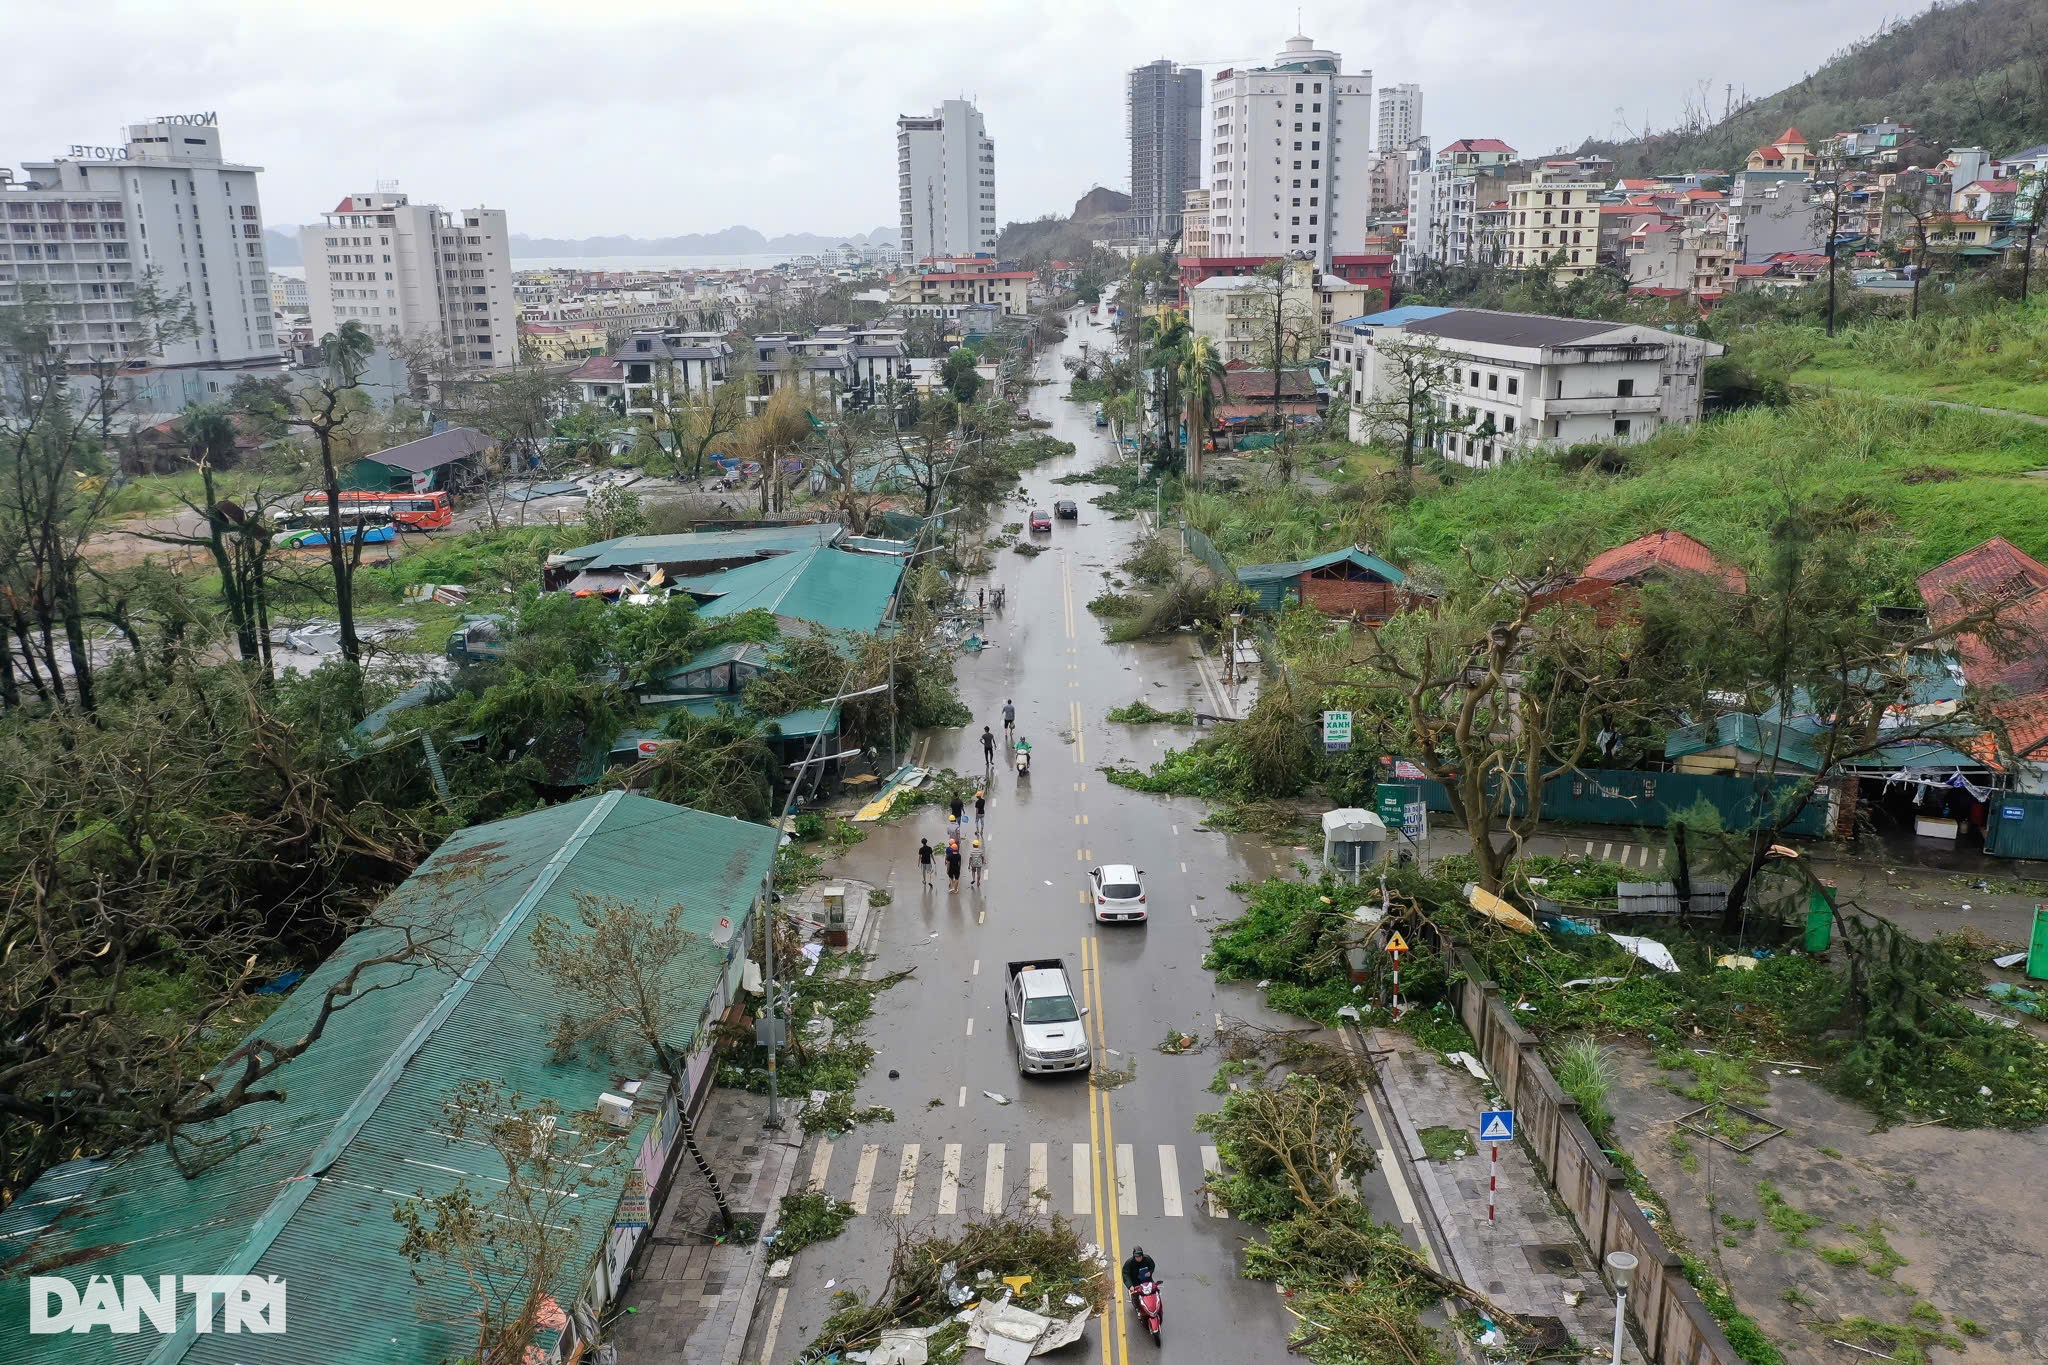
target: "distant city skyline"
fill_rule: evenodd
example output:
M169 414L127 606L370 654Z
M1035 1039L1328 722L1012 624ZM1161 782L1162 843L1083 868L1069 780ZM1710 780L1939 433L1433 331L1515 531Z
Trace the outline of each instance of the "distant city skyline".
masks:
M17 64L0 95L0 165L49 160L75 146L119 143L125 125L169 112L216 111L238 161L262 167L263 220L274 225L317 223L343 193L388 182L450 203L503 205L519 231L545 237L669 236L745 224L768 234L857 230L897 223L895 117L957 97L975 100L1002 148L1001 221L1065 213L1092 184L1128 191L1129 153L1122 116L1129 70L1162 57L1212 76L1225 65L1267 61L1296 27L1295 15L1209 0L1143 0L1113 8L994 2L968 11L921 0L873 9L701 0L686 8L562 14L451 0L431 6L362 0L342 26L318 11L197 1L117 10L121 41L105 43L106 13L9 4L9 38L39 60ZM1304 6L1298 26L1387 84L1414 82L1429 92L1423 132L1437 141L1500 136L1532 155L1644 124L1670 125L1703 81L1718 108L1724 82L1758 96L1794 82L1883 18L1860 0L1727 0L1714 23L1683 38L1617 0L1592 0L1565 13L1495 0L1454 5ZM1484 67L1473 59L1476 34L1488 38Z

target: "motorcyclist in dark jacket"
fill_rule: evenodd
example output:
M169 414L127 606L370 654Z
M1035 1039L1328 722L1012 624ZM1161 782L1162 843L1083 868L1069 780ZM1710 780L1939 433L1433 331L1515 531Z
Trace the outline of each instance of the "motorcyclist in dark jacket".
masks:
M1153 1259L1148 1256L1140 1246L1134 1246L1131 1255L1122 1265L1122 1275L1124 1284L1127 1289L1133 1289L1139 1284L1156 1280L1156 1267Z

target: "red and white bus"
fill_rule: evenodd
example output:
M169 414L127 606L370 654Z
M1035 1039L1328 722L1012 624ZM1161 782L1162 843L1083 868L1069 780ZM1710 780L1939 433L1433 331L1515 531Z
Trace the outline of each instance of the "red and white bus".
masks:
M373 492L343 491L340 495L343 511L353 516L375 516L381 513L403 529L417 531L447 529L453 525L452 505L447 491L377 493ZM315 491L304 494L302 505L305 511L324 511L328 500L324 491Z

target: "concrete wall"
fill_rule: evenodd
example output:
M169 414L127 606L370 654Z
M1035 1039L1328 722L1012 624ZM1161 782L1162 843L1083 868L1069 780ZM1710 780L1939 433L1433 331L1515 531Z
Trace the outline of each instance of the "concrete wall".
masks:
M1563 1092L1537 1050L1534 1038L1513 1021L1496 984L1486 978L1476 960L1447 940L1443 943L1453 1002L1505 1102L1514 1109L1520 1138L1547 1178L1601 1267L1609 1251L1626 1251L1637 1257L1638 1267L1627 1305L1654 1365L1741 1365L1741 1360L1695 1290L1683 1277L1681 1264L1628 1191L1623 1171L1608 1159L1578 1114L1576 1102Z

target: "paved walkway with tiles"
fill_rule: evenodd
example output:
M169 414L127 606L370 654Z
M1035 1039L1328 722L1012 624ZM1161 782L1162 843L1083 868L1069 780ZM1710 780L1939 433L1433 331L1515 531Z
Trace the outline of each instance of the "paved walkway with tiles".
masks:
M640 1274L624 1295L624 1311L613 1322L608 1340L618 1347L620 1365L724 1365L738 1357L766 1267L763 1248L716 1242L718 1221L715 1202L687 1154L678 1152L675 1185ZM742 1216L760 1219L774 1209L791 1184L802 1134L795 1121L796 1106L784 1103L785 1127L777 1134L763 1129L766 1098L740 1091L716 1090L698 1121L699 1142L724 1184L729 1201Z
M1518 1316L1558 1318L1590 1359L1607 1360L1615 1303L1593 1266L1591 1255L1524 1150L1515 1143L1500 1144L1493 1223L1488 1220L1490 1152L1476 1137L1480 1112L1499 1107L1493 1088L1400 1031L1370 1030L1369 1039L1398 1136L1413 1162L1423 1196L1451 1253L1454 1274ZM1437 1126L1467 1133L1466 1155L1444 1162L1426 1158L1419 1131ZM1640 1362L1640 1354L1631 1340L1623 1358Z

